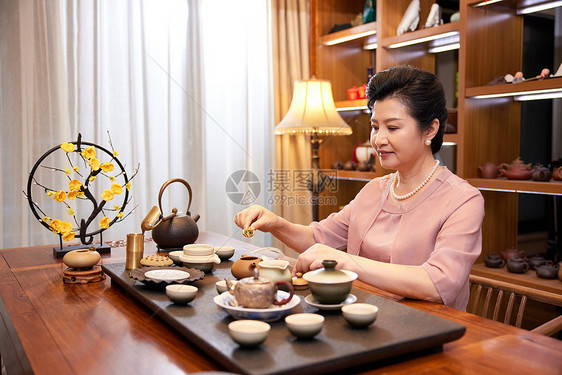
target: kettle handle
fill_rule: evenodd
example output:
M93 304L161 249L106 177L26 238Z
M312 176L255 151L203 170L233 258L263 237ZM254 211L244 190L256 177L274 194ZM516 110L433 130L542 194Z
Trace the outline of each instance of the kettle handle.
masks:
M176 182L180 182L187 188L189 195L189 199L187 208L186 213L187 216L191 205L192 199L192 191L190 186L188 182L180 178L173 178L164 183L161 188L159 194L158 201L161 212L163 212L162 206L161 202L164 191L170 184Z

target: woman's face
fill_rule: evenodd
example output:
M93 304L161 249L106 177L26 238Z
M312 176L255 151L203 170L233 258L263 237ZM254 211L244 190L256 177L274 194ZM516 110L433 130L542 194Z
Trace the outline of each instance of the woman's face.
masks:
M399 170L406 170L411 168L423 159L424 152L428 152L425 143L425 138L419 129L416 120L409 115L407 108L398 98L388 98L390 99L380 100L374 103L371 121L371 143L377 152L382 167L386 169Z

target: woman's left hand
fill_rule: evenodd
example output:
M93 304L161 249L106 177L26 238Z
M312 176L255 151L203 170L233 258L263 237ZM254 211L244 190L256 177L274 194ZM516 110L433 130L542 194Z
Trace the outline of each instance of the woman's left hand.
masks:
M297 262L293 270L293 276L298 272L305 273L323 267L322 261L328 259L337 261L337 269L345 268L344 265L346 261L348 261L350 256L344 252L322 244L315 244L299 255Z

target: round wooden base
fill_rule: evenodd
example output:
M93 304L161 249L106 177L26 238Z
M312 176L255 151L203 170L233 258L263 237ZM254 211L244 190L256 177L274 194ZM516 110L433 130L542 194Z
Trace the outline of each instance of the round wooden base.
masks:
M104 280L106 276L99 265L95 265L95 266L89 269L81 270L82 269L66 268L63 272L63 279L64 283L77 283L81 284L97 282Z

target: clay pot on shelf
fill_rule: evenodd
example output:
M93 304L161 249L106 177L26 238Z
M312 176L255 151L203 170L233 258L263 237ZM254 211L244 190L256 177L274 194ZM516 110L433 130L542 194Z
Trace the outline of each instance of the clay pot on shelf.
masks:
M521 258L525 260L526 260L526 255L525 251L512 248L510 248L500 252L501 257L506 261L509 259L517 257Z
M528 259L528 261L529 265L531 270L535 270L539 267L547 263L547 260L541 256L534 256Z
M494 252L484 258L484 262L487 267L492 268L500 268L504 266L506 262L496 253Z
M542 265L536 269L536 273L538 277L546 279L556 279L558 271L559 271L559 265L553 265L551 261L548 261L547 264Z
M526 164L518 158L509 164L505 163L500 164L498 168L501 175L506 177L511 180L527 180L531 178L534 171L530 169L531 165L530 163Z
M343 169L346 170L356 170L357 165L358 164L351 160L350 160L345 163L344 164Z
M532 178L535 181L548 181L550 180L552 176L552 172L547 168L543 166L539 163L538 163L533 167L533 171Z
M562 262L561 262L557 265L559 266L558 273L558 278L561 282L562 280Z
M479 174L481 178L494 179L498 177L499 173L498 167L493 163L492 162L488 162L483 166L479 166L478 169Z
M553 179L558 181L562 181L562 166L559 166L553 170L552 175Z
M529 264L522 259L523 258L516 257L515 258L511 258L507 260L507 268L509 272L516 273L523 273L527 272L529 268Z
M343 163L341 160L337 160L333 162L331 166L332 169L340 170L343 169L344 164Z

